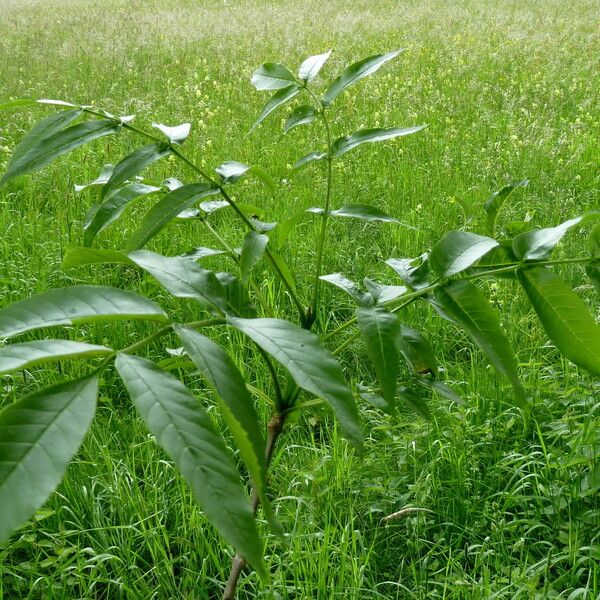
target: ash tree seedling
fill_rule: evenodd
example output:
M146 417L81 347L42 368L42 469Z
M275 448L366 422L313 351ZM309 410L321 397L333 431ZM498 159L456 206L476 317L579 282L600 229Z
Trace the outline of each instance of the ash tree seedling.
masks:
M327 178L322 206L308 207L305 217L319 220L314 263L305 272L293 273L280 252L298 219L279 224L259 221L249 206L233 200L228 190L244 177L255 177L275 193L277 185L264 169L229 159L209 174L183 151L192 125L153 124L153 132L137 128L131 116L117 117L101 109L55 100L17 101L0 106L4 110L28 106L52 106L59 109L34 127L15 149L0 184L40 169L80 146L103 137L128 134L140 137L146 144L101 170L98 178L75 189L95 193L97 200L84 219L82 247L68 248L64 258L65 269L87 264L126 264L150 276L172 296L195 300L197 319L179 324L157 303L126 290L90 284L49 290L0 309L0 374L68 360L88 360L89 375L41 390L4 407L0 416L0 541L5 542L42 505L60 482L92 422L101 375L114 367L144 422L187 481L207 517L236 552L222 598L234 598L240 573L248 563L265 579L264 546L254 517L260 505L273 532L282 531L270 503L266 472L288 416L316 405L311 395L330 405L347 440L360 451L363 440L357 398L365 399L393 416L402 402L427 418L433 392L456 402L457 395L441 378L435 353L425 334L407 323L402 310L415 303L430 307L466 333L513 388L513 401L528 417L532 396L520 380L517 359L496 312L478 283L481 279L510 279L522 288L552 342L567 360L600 376L600 329L581 298L553 270L554 265L583 265L594 286L600 288L600 225L594 225L590 255L554 259L552 253L567 232L598 219L598 212L577 217L554 227L523 232L511 239L498 230L499 217L511 194L528 182L511 183L490 196L483 207L480 231L451 231L418 258L391 258L385 262L399 278L395 285L385 285L367 277L359 284L340 273L324 274L330 219L356 219L412 229L374 205L336 202L332 165L357 147L419 133L424 126L377 128L334 134L331 116L338 96L397 57L400 50L366 58L345 68L318 97L313 84L332 53L310 56L295 74L282 64L264 63L251 77L256 90L272 93L251 130L261 125L276 111L288 110L283 133L320 123L324 135L293 166L299 170L312 163L321 164ZM249 496L233 456L202 405L183 381L142 355L146 346L173 333L208 387L253 486ZM58 338L29 339L29 331L51 336L58 326L125 320L155 321L156 329L124 348ZM175 219L200 221L214 238L218 248L198 248L180 256L164 256L143 248ZM254 397L233 357L211 336L214 329L238 330L261 358L271 382ZM122 249L94 248L96 238L118 222L130 204L149 197L153 200ZM354 374L343 370L336 357L359 340L363 343L374 370L372 385L349 386ZM335 306L323 304L321 285L330 284L349 296L356 306L355 315L331 331L324 326ZM295 313L286 315L284 304L271 304L264 296L254 273L262 261L291 300ZM186 183L173 176L162 182L140 181L145 169L168 156L195 173ZM231 210L241 225L238 239L224 240L210 221L219 210ZM268 423L261 423L255 404L257 399L273 408ZM204 269L202 259L220 256L224 271Z

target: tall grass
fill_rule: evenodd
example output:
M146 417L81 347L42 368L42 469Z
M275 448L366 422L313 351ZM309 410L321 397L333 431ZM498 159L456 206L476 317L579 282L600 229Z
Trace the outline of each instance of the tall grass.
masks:
M428 124L426 132L399 143L361 149L335 171L335 203L351 201L374 204L418 228L414 233L391 225L333 224L335 251L326 257L326 271L361 277L379 268L383 280L391 275L377 258L415 255L449 229L468 225L489 193L508 181L530 178L530 187L504 214L507 221L529 220L540 227L598 206L600 147L597 1L518 0L479 2L330 0L147 1L17 0L0 4L0 101L21 97L55 97L95 103L117 113L137 113L140 123L193 121L194 130L186 146L201 164L212 167L229 158L263 165L280 181L274 198L253 183L243 183L235 197L258 207L269 220L281 220L319 203L325 181L317 166L297 176L289 165L315 147L316 131L298 129L283 142L276 118L265 122L251 137L246 134L264 99L250 90L249 74L263 60L301 61L307 54L336 49L327 73L371 53L407 46L402 59L371 83L338 99L343 121L333 123L337 135L365 126ZM510 284L492 290L519 355L533 358L520 366L524 381L535 394L535 418L528 427L505 403L510 392L472 346L432 314L410 309L406 319L430 331L449 380L465 399L463 405L437 401L432 422L420 421L408 412L394 421L364 405L368 445L364 458L352 454L325 412L300 420L285 433L286 443L275 457L272 482L275 507L287 533L282 539L269 539L267 560L274 577L268 588L249 576L239 593L242 598L591 599L600 597L600 468L600 388L557 357ZM181 480L136 417L117 381L107 380L99 418L62 485L45 508L0 551L0 598L198 599L215 597L229 567L226 554ZM81 221L93 197L74 194L72 184L94 179L108 154L102 141L35 176L14 182L0 197L0 306L42 289L91 280L159 293L148 280L119 269L60 270L64 248L81 242ZM211 242L199 226L173 226L151 243L154 250L170 255ZM11 149L40 114L0 114L0 170L6 165ZM36 370L1 380L4 402L65 375ZM287 252L297 269L313 261L315 225L308 217L300 224ZM94 331L119 347L144 325ZM236 221L218 212L213 223L223 236L236 236ZM98 243L118 248L126 233L118 228L107 229ZM111 158L133 149L130 137L109 141ZM367 379L369 370L360 350L344 356ZM240 355L245 369L260 382L267 377L259 365ZM580 291L598 313L597 297L582 277ZM172 174L168 161L148 172L155 181ZM349 315L350 305L338 295L334 320ZM128 225L132 227L140 213L133 210ZM583 244L575 233L566 244ZM281 294L265 285L264 294ZM383 518L406 508L396 519Z

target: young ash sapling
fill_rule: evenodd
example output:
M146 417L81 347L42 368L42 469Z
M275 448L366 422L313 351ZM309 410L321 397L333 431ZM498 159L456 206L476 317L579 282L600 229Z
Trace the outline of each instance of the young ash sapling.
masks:
M309 410L316 402L300 400L312 395L330 405L348 441L360 450L363 441L356 397L365 398L393 415L402 401L426 417L432 392L455 399L457 395L440 379L436 357L425 335L405 322L401 310L414 303L434 308L441 316L465 331L512 386L514 402L528 418L531 396L520 380L515 355L497 316L477 281L492 278L510 278L522 288L548 335L565 358L596 375L600 375L600 329L581 298L552 270L555 265L582 265L596 287L600 287L600 228L593 229L591 255L556 259L551 254L567 231L599 217L593 212L551 228L528 230L509 240L498 232L497 217L511 193L528 182L511 183L492 195L483 207L482 232L451 231L420 257L385 261L399 277L398 285L384 285L365 277L363 287L339 273L324 274L330 219L347 218L403 224L371 204L336 204L332 164L360 145L416 134L422 126L365 129L336 138L330 117L337 97L358 81L374 73L401 53L397 51L370 57L348 66L318 97L313 85L331 52L305 59L296 75L279 63L265 63L255 71L251 81L257 90L273 92L252 129L293 101L283 132L320 122L324 134L319 146L297 160L294 169L321 162L327 179L322 206L307 208L306 217L320 220L314 263L307 272L293 274L279 252L286 236L271 236L278 224L261 222L228 192L242 177L255 176L273 190L276 184L263 169L231 160L217 167L214 175L199 166L181 149L190 131L190 123L172 127L154 123L154 132L135 127L132 117L117 117L101 109L54 100L18 101L0 106L4 110L26 106L51 106L61 109L42 120L16 147L0 184L44 167L55 159L97 138L128 133L148 142L112 166L106 165L97 179L76 190L94 189L99 199L85 217L82 247L68 248L64 258L65 269L87 264L125 264L151 275L171 296L195 300L198 312L196 320L178 324L156 303L126 290L91 284L48 290L0 309L0 375L47 363L85 358L91 365L87 376L42 389L3 408L0 419L0 542L4 542L45 503L61 480L93 420L100 379L104 371L114 367L146 425L186 479L209 520L236 551L222 599L234 598L240 573L248 563L265 579L264 546L254 519L259 506L274 533L281 529L270 503L267 476L270 460L290 413ZM231 453L199 401L182 380L142 355L148 344L174 334L209 388L253 485L250 498ZM57 326L120 319L156 321L157 329L125 348L59 338L32 339L29 331L51 336ZM201 221L219 248L200 248L181 256L164 256L143 248L175 218ZM213 329L236 329L252 342L271 379L267 389L249 387L235 361L211 336ZM149 196L156 198L121 250L94 248L95 238L122 216L129 204ZM336 357L360 338L374 367L375 385L351 389ZM330 331L325 326L334 307L323 304L322 284L335 285L356 303L356 315ZM168 155L195 173L195 179L184 184L173 176L161 184L140 181L139 174ZM272 276L290 297L296 314L286 315L283 305L267 300L255 275L255 266L265 260ZM245 233L240 240L225 240L210 222L212 213L227 208L233 211ZM273 408L268 423L261 423L254 403L268 399ZM215 272L200 266L206 256L221 256L224 272ZM400 382L402 360L409 366L413 376Z

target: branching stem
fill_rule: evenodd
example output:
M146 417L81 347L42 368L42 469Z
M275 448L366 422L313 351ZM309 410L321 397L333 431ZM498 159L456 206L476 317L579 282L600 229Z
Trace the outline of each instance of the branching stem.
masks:
M269 422L267 440L265 450L265 460L267 468L269 467L278 439L283 429L285 418L284 414L275 413ZM246 565L245 559L241 555L237 554L233 557L229 576L221 600L234 600L239 578ZM260 503L256 490L252 490L252 510L255 515Z

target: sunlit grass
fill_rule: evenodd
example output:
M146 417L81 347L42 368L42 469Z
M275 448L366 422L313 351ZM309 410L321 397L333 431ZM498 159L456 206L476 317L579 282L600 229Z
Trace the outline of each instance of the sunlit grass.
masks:
M346 63L373 53L406 47L402 58L336 101L335 135L347 134L361 127L427 124L424 133L376 147L363 147L336 166L334 201L374 204L419 229L416 233L390 224L334 223L325 271L394 280L382 261L390 256L413 256L428 248L448 229L473 225L487 194L512 180L531 179L502 216L504 220L549 225L598 206L600 153L598 2L588 1L423 2L311 1L149 1L18 0L0 3L0 99L52 97L96 104L118 114L137 114L138 124L193 122L185 150L207 170L230 158L262 165L279 181L275 197L257 182L236 187L236 198L262 208L266 220L279 221L322 202L324 176L318 165L296 175L289 168L300 155L322 147L320 128L300 128L281 139L281 115L269 119L250 136L246 135L266 98L250 87L250 74L259 63L272 59L295 67L307 55L333 48L335 53L323 72L329 79ZM461 407L437 400L432 423L421 422L408 412L395 422L364 405L368 450L363 458L353 455L324 411L289 429L273 464L272 498L287 535L268 539L267 560L274 576L270 587L251 576L243 581L241 597L288 598L507 599L600 597L598 386L558 359L510 283L490 290L521 360L522 380L535 394L537 420L527 425L508 407L510 390L465 338L423 308L409 310L404 319L428 331L450 382L466 399ZM107 373L98 420L61 487L35 522L21 530L0 554L0 598L198 599L215 597L228 569L228 551L202 516L186 488L134 414L116 378ZM82 242L81 222L93 196L73 193L73 184L95 179L102 165L132 150L140 141L122 136L95 144L0 192L0 306L45 288L94 281L160 295L155 285L126 269L82 269L65 272L60 266L65 247ZM172 225L150 245L167 255L214 243L198 225ZM284 253L299 274L314 263L315 224L307 215L288 242ZM17 141L44 111L0 114L0 171ZM23 376L2 378L5 401L62 377L58 372L35 370ZM122 224L109 228L97 239L100 246L121 247L143 210L141 203ZM144 325L93 329L96 338L118 347L126 346ZM242 236L235 220L224 212L214 215L214 227L237 244ZM147 173L152 181L174 174L191 182L192 172L174 172L174 164L164 160ZM253 379L267 379L260 363L239 349L236 357ZM360 346L342 357L366 380L370 374ZM351 304L327 287L324 297L337 303L332 321L350 316ZM406 506L424 509L385 524L381 518ZM597 314L599 304L582 277L576 283ZM289 306L281 290L264 282L264 294L280 297L283 311ZM583 249L584 235L573 233L567 243ZM308 294L308 278L299 291Z

